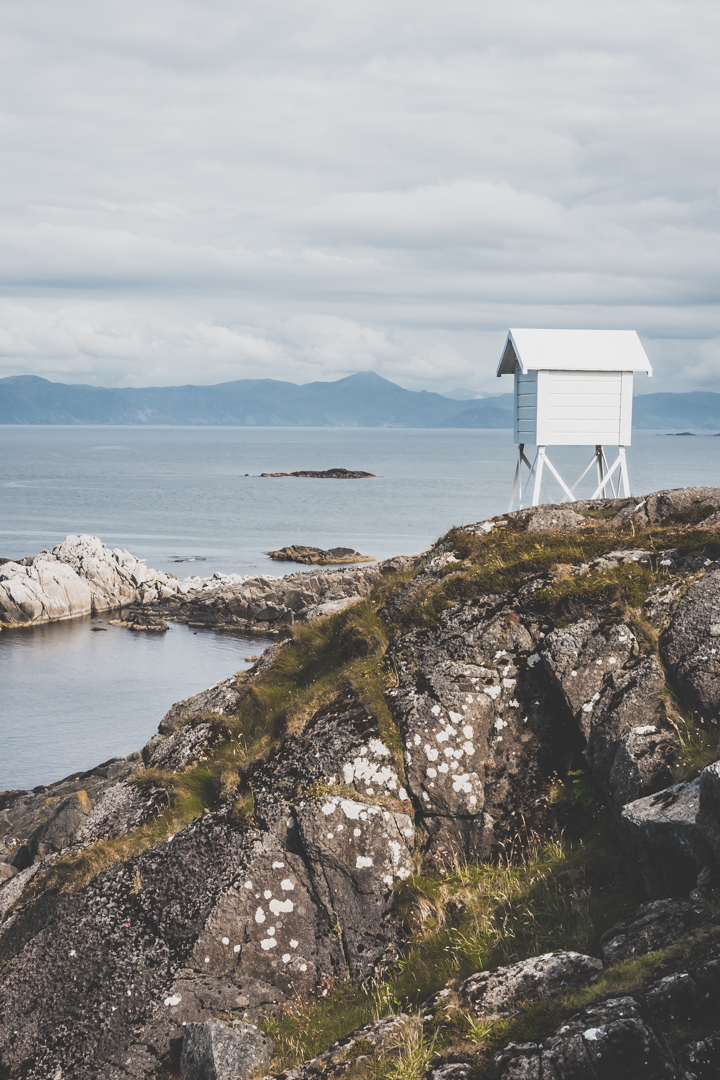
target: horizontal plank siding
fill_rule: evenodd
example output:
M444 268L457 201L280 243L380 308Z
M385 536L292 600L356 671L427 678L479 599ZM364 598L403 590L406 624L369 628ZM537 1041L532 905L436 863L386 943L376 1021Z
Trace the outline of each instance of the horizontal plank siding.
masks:
M537 372L533 371L525 375L516 369L515 375L514 418L514 438L516 443L523 443L534 444L536 440L537 394Z
M623 372L581 372L541 371L538 377L538 399L543 405L538 411L537 426L538 443L548 445L593 445L597 444L618 445L620 441L621 419L623 396Z
M541 445L629 445L632 402L632 372L539 370L525 373L515 372L514 432L515 441Z

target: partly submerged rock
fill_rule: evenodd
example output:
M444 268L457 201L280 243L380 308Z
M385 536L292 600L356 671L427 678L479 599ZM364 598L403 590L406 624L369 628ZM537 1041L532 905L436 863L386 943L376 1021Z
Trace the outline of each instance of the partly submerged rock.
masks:
M274 1047L272 1041L254 1026L239 1020L229 1021L213 1018L200 1023L190 1023L185 1026L181 1058L181 1077L185 1080L241 1080L256 1075L270 1063Z
M267 552L268 557L276 561L289 561L306 564L315 565L350 564L376 561L373 557L362 555L354 549L343 547L338 547L326 549L303 545L290 545L280 549Z

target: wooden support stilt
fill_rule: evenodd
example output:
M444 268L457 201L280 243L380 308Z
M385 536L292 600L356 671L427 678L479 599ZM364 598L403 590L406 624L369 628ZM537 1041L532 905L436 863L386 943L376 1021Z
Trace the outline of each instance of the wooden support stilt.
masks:
M594 465L597 471L598 482L592 498L618 497L621 490L625 497L629 497L630 491L625 446L618 447L618 456L610 467L603 445L597 445L591 459L572 485L568 485L548 455L546 445L539 446L531 463L525 452L525 444L519 444L518 453L508 512L528 506L539 506L541 491L548 502L576 502L575 490ZM555 499L548 491L543 479L545 468L550 472L560 487L563 494L560 500ZM533 486L529 504L526 500ZM528 471L523 477L523 468Z

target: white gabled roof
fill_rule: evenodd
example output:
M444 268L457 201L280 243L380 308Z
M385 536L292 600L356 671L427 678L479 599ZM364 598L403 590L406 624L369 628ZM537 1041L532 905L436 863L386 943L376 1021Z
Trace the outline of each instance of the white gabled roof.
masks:
M652 376L651 366L636 332L627 330L511 329L497 371L498 376L513 373L518 368L523 373L532 370L615 371L643 371Z

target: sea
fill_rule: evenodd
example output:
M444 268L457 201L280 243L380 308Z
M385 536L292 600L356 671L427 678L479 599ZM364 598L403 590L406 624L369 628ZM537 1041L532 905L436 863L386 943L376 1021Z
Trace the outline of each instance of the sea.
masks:
M516 458L511 431L359 428L237 428L0 426L0 557L18 559L57 544L69 534L88 533L147 560L148 565L183 577L219 573L282 575L300 568L271 561L265 552L289 544L350 547L378 559L424 551L452 525L475 522L507 510ZM45 784L143 746L172 702L201 690L247 666L244 657L259 653L271 639L174 626L164 636L136 633L107 625L110 616L0 632L0 790ZM631 490L637 497L660 488L720 483L720 438L636 431L628 456ZM374 479L342 480L260 476L264 473L335 468L369 471ZM591 448L553 448L550 457L566 478L580 474ZM594 469L577 495L591 495ZM559 490L548 481L549 492L560 500Z

